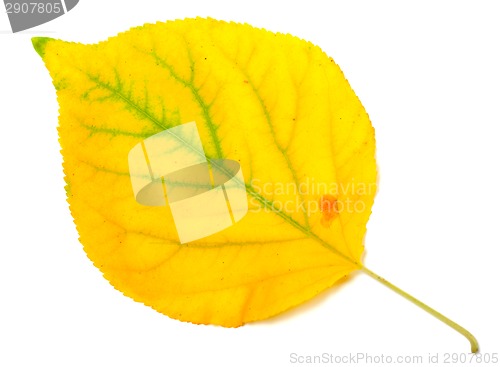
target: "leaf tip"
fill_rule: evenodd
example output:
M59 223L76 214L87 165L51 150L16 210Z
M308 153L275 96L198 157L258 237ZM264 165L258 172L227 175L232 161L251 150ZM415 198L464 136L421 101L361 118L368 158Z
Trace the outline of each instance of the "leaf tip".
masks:
M45 50L47 43L54 39L47 37L33 37L32 39L32 43L34 48L39 55L43 58L45 54Z

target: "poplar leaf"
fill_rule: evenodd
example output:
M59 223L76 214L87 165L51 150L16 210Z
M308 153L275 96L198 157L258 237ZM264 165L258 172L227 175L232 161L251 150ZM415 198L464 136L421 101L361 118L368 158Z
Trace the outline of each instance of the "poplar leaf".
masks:
M273 33L246 25L199 18L173 21L135 28L98 44L86 45L47 38L33 38L33 44L51 74L60 106L59 131L68 200L83 246L88 256L114 287L128 296L178 320L232 327L273 316L310 299L360 267L365 228L374 198L376 177L374 131L364 109L335 62L316 46L293 36ZM248 202L248 213L238 222L226 229L195 241L180 243L169 207L140 205L133 195L127 157L132 148L151 136L191 121L195 122L208 160L230 158L241 165Z
M469 331L362 265L363 240L376 189L375 134L364 109L335 62L314 45L290 35L276 34L247 25L197 18L141 26L97 44L89 45L37 37L31 41L51 74L60 106L59 129L68 200L83 246L89 258L116 289L170 317L189 322L234 327L270 317L308 300L358 269L427 312L467 338L474 354L479 348L477 340Z
M363 107L336 63L317 46L288 34L276 34L247 25L197 18L140 26L97 44L87 45L47 38L33 38L33 44L52 76L60 107L59 131L68 200L84 249L94 264L116 289L174 319L202 324L214 324L232 327L273 316L310 299L362 267L363 239L376 189L376 174L374 130ZM195 122L207 161L229 159L240 163L249 212L227 229L181 244L170 206L141 205L134 195L128 158L130 151L150 137L189 122Z

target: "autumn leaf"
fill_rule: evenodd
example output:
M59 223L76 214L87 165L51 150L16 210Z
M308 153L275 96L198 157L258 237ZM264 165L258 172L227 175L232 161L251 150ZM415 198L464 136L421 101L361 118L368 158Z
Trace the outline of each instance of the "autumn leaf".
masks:
M68 200L84 249L94 264L114 287L128 296L178 320L233 327L270 317L305 302L358 269L390 285L361 264L364 234L376 191L376 172L374 131L367 114L339 68L319 47L290 35L273 33L247 25L198 18L159 23L135 28L98 44L86 45L47 38L34 38L33 43L51 74L60 106L59 130ZM248 213L228 228L184 244L179 238L171 207L140 204L132 188L129 152L152 137L190 122L195 122L208 163L229 158L240 165L248 203ZM189 141L180 145L181 152L194 149Z

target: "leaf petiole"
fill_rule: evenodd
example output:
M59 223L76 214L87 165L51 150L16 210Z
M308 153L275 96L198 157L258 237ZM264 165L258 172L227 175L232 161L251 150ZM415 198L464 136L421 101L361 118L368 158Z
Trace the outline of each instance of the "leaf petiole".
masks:
M409 294L367 268L363 266L359 269L372 278L376 280L392 290L409 301L432 315L464 336L468 339L471 345L471 352L474 353L478 352L479 348L478 342L476 338L468 331L464 328L440 313Z

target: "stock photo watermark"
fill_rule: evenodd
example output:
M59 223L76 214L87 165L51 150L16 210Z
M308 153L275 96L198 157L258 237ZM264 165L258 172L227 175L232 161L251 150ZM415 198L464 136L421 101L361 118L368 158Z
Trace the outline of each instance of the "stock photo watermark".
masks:
M12 31L14 33L26 30L51 21L63 15L71 10L78 4L79 0L40 0L36 1L14 0L4 0L5 9L8 16Z
M409 365L416 365L420 364L425 365L439 364L452 365L462 364L473 365L497 365L499 362L499 353L430 353L422 355L414 354L396 354L392 355L388 354L376 354L357 352L359 353L334 354L325 352L318 354L302 354L294 352L289 354L289 363L293 365L310 365L314 364L319 365L323 364L328 365L350 365L363 364L382 365L386 364Z
M335 182L329 183L321 182L317 181L313 178L307 178L302 182L298 183L292 182L263 182L258 179L252 179L250 185L256 193L269 199L272 203L272 207L268 206L262 206L257 197L251 197L250 200L249 212L269 212L277 210L289 213L300 212L305 213L309 216L319 212L336 214L343 213L361 213L366 211L367 205L365 198L374 194L377 188L376 183L353 182L339 183Z

